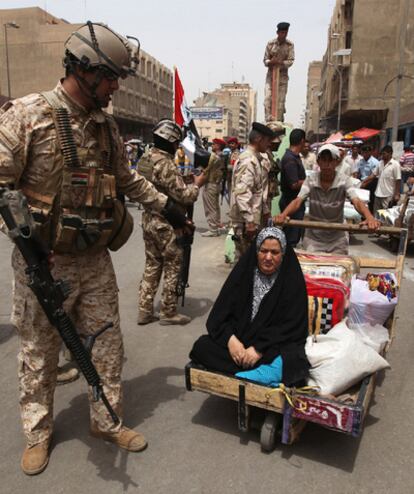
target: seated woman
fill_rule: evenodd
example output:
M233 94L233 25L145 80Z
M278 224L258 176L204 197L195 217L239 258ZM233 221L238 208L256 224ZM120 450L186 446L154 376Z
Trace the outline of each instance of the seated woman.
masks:
M275 386L282 382L288 386L301 383L307 376L309 367L304 348L308 330L308 309L306 287L300 265L292 248L286 245L285 234L278 228L270 227L262 230L248 251L238 262L228 277L211 311L207 321L208 335L201 336L194 345L190 355L193 362L208 369L236 375L248 379Z

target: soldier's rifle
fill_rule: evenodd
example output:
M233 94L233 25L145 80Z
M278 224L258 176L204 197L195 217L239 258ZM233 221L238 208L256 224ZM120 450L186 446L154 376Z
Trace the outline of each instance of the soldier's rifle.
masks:
M33 221L25 198L20 191L11 191L6 188L0 188L0 214L8 230L9 236L20 252L27 265L26 272L28 279L28 285L35 295L49 321L58 331L67 348L71 352L86 380L91 387L94 401L102 400L114 423L118 425L120 421L104 393L102 382L92 361L90 353L95 340L99 336L105 331L113 326L112 322L108 323L96 333L87 337L83 344L74 324L64 309L63 304L70 292L70 286L63 280L54 280L49 267L51 253L34 234Z
M191 259L191 251L194 238L194 229L187 228L183 230L181 235L177 236L177 243L182 249L183 253L181 266L177 284L177 288L176 292L179 299L180 297L182 301L182 307L184 307L185 301L185 294L186 290L189 286L189 275ZM194 206L192 205L187 207L187 218L192 222L193 218Z
M186 216L188 221L188 225L182 229L181 233L177 237L177 244L182 247L183 253L182 262L176 289L177 296L182 299L182 307L185 303L185 294L186 290L189 286L189 274L191 258L191 250L194 238L194 234L195 228L193 224L194 205L186 207ZM190 141L193 149L192 165L194 169L194 173L198 174L207 168L209 163L211 154L204 148L193 119L191 119L188 126L184 127L186 138L183 142L184 149L186 152L186 140ZM193 175L188 175L184 174L183 179L188 184L193 183ZM187 139L189 135L191 138Z
M228 167L230 159L230 154L228 153L222 153L222 156L224 164L223 175L221 185L221 189L220 193L221 199L220 203L222 206L225 197L228 202L229 202L229 195L227 186L228 172Z

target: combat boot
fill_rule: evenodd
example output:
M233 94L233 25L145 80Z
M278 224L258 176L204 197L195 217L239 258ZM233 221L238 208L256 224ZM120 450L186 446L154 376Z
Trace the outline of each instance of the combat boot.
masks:
M178 314L176 314L170 317L161 317L160 320L159 324L162 325L184 325L188 324L191 320L191 318L185 315L176 313Z
M140 433L123 426L118 432L104 432L99 430L95 425L91 425L91 435L94 437L103 439L104 441L111 442L115 444L119 447L128 451L133 452L139 452L143 450L147 447L147 442L144 436Z
M155 315L143 312L140 311L138 315L137 325L144 325L152 323L160 319L159 318L157 315Z
M27 475L35 475L40 473L44 471L48 465L49 459L49 454L50 438L33 446L27 446L23 454L21 462L21 467L23 471Z
M62 367L58 367L57 381L57 385L62 385L70 383L78 379L79 377L79 370L72 364L71 363L69 367L66 366L66 365Z
M216 237L220 236L220 233L218 229L214 230L209 230L205 232L201 233L201 236L204 237Z

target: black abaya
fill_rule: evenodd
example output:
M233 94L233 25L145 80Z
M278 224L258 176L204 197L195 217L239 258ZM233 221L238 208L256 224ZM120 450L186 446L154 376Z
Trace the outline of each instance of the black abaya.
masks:
M254 242L248 251L235 266L226 281L211 311L207 321L208 334L201 337L197 340L190 354L192 360L208 369L233 374L241 370L232 359L227 347L228 341L233 334L241 341L246 348L252 346L263 355L257 365L271 363L280 354L283 360L283 383L289 386L302 381L307 377L309 367L304 348L308 330L308 307L305 281L298 260L292 248L288 246L282 262L278 276L273 286L262 300L255 318L251 321L254 272L257 266L257 258L256 247Z

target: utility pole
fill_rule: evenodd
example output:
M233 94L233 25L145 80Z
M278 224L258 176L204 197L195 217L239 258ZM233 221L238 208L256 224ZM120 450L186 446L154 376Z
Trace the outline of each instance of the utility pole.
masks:
M4 27L5 50L6 66L7 82L8 96L10 100L11 98L11 91L10 70L9 63L8 42L8 38L7 29L10 28L18 29L20 26L15 22L8 22L3 25Z
M392 133L391 143L396 142L398 138L398 131L400 115L401 96L402 88L402 82L404 75L404 54L405 49L407 33L407 27L410 3L410 0L401 0L405 2L404 3L403 13L401 18L400 31L400 45L399 60L396 92L394 109Z

